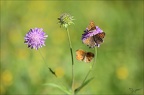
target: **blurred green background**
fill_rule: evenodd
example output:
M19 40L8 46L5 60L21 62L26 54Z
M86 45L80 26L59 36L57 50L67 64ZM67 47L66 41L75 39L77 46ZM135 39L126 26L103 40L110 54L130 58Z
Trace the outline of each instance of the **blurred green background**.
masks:
M71 59L68 40L65 28L60 28L57 18L63 13L68 13L75 17L74 24L69 27L72 43L74 54L74 59L75 63L74 67L75 79L75 87L81 86L80 85L88 71L91 64L84 63L76 60L75 55L75 51L78 49L85 49L83 50L94 52L94 49L89 49L86 45L82 44L81 37L82 33L88 25L90 21L94 21L106 34L104 39L104 43L98 48L98 52L96 64L92 72L89 77L95 76L95 79L92 81L79 92L79 94L110 94L114 95L119 94L130 94L131 92L128 88L141 89L135 93L142 94L144 90L143 85L143 78L144 48L143 39L144 41L143 30L143 17L144 7L143 1L78 1L59 1L53 0L55 1L0 1L1 5L1 39L0 46L1 44L0 76L0 94L4 95L31 94L65 94L61 91L59 89L48 86L44 86L45 83L53 83L65 86L69 88L71 84ZM28 32L30 28L36 28L34 27L43 28L46 33L49 36L46 40L46 46L40 49L39 49L42 53L48 66L54 70L58 76L56 79L49 71L43 61L39 51L30 49L24 43L24 35Z

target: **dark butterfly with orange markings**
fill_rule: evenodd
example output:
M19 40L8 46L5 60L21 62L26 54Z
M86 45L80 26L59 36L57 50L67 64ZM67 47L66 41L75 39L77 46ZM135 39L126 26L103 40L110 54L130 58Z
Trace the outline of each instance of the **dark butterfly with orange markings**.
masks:
M105 32L103 32L98 34L97 34L93 36L86 38L88 39L83 40L83 43L87 45L92 48L96 46L100 47L99 46L102 42L103 44L103 39L105 36Z
M94 54L91 52L87 52L83 50L80 49L76 51L76 59L80 61L83 61L87 63L91 62L94 57Z
M89 47L93 47L98 46L98 48L100 44L103 43L103 39L105 36L105 32L100 32L102 33L99 33L95 35L91 36L84 40L83 39L83 43L89 46ZM89 25L88 24L88 29L84 31L86 32L93 31L91 30L96 30L96 26L95 26L94 22L91 21Z

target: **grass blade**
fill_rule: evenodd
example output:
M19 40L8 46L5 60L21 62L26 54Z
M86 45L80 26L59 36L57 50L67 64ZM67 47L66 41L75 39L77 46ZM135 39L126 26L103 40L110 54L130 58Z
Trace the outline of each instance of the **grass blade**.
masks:
M71 94L70 90L69 92L65 87L60 86L56 84L50 83L46 84L43 85L46 85L51 86L59 89L64 92L68 94Z
M91 78L84 83L79 87L76 89L75 88L75 93L77 93L85 86L91 81L95 78L93 77Z

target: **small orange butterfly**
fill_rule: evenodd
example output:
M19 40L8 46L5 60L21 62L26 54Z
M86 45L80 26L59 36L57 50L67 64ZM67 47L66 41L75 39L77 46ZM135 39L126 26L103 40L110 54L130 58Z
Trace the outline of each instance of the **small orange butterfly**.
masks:
M76 59L80 61L83 61L87 63L91 62L94 57L94 54L91 52L86 52L83 50L80 49L76 51Z
M96 27L93 21L92 20L88 26L88 31L95 30L96 28Z

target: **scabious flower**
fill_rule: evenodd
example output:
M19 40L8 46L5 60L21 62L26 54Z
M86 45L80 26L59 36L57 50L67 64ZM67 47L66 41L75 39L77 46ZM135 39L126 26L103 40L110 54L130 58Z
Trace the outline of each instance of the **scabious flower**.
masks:
M69 15L71 14L65 13L63 14L58 18L60 26L64 26L62 27L67 28L70 24L74 24L73 21L73 19L74 21L73 16Z
M86 30L85 29L84 34L82 34L82 42L90 47L95 47L96 46L100 47L100 45L103 41L104 35L105 37L105 32L102 31L104 30L102 30L97 26L95 26L95 29L89 31L89 30L87 27Z
M96 25L96 29L90 31L89 32L87 27L86 30L85 30L83 35L82 33L82 40L88 39L87 38L92 36L103 32L103 30L102 30L97 26Z
M35 49L37 50L43 46L45 46L45 41L48 36L49 35L46 35L42 28L32 28L34 29L30 29L28 33L25 35L24 40L25 40L24 43L28 45L28 48Z

